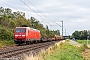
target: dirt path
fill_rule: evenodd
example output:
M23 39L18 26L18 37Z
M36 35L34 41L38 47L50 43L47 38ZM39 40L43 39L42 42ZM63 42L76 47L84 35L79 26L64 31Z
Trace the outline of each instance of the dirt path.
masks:
M85 60L90 60L90 49L85 49L82 54Z
M72 40L70 40L70 43L75 45L78 44L79 44L79 43Z

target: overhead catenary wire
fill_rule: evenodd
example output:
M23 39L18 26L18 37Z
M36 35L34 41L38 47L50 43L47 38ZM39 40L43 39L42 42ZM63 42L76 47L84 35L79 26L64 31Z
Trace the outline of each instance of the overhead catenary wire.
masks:
M18 10L12 6L1 0L0 1L7 5L16 10ZM43 19L39 14L39 18L40 17L44 20L46 19ZM49 24L47 21L46 22ZM35 12L35 11L34 10L34 12Z
M33 10L26 4L21 0L19 1L21 1L27 6L34 12L40 17L44 20L51 26L49 23L50 22L48 22L44 19L38 14ZM17 10L17 9L12 6L1 0L0 1L14 9ZM39 10L28 0L34 7L46 17L43 13ZM50 19L49 18L49 20L50 20Z
M18 10L12 6L1 0L0 1L7 5L16 10ZM44 20L40 15L39 16ZM49 24L48 21L47 23Z
M45 16L47 18L49 19L47 20L51 20L49 18L40 11L30 0L28 0L30 4L31 3L40 13L42 13L44 17ZM57 22L53 21L51 22L53 22L59 26L61 27ZM51 25L50 24L50 26L51 26Z
M43 14L33 3L29 0L28 0L30 4L31 3L40 13L42 13L42 15L47 18L47 16ZM49 23L49 21L48 23L45 19L45 21L51 26ZM50 19L49 18L49 20L50 20Z
M25 3L21 0L20 1L22 2L29 8L34 12L45 21L51 26L49 22L48 22L43 18L36 12ZM30 0L27 0L40 12L46 17L50 20L50 19L39 10L38 10L39 9L35 7L34 4L31 3ZM1 0L0 1L14 9L17 10L17 9L12 6ZM54 22L57 24L55 21ZM59 25L59 24L58 23L58 25ZM52 27L53 27L53 26L52 25Z
M60 26L61 25L56 22L49 19L46 15L45 15L36 7L35 6L30 0L27 1L31 4L33 5L31 6L34 6L38 11L38 12L42 13L42 15L46 18L48 18L48 20L52 21L53 22L59 26L62 27L63 29L63 26ZM50 25L50 26L54 27L51 25ZM47 21L46 22L49 24ZM63 31L62 30L62 32L63 32ZM62 35L63 35L63 34L62 33Z
M63 27L57 23L58 22L52 21L55 22L58 26Z
M47 18L47 16L43 14L33 3L29 0L28 0L30 4L31 3L40 13L42 13L42 15ZM49 21L48 23L45 19L45 21L51 26L49 23ZM50 19L49 18L49 20L50 20Z
M28 0L29 2L30 3L41 13L46 17L35 5L29 0Z
M35 13L41 18L45 21L50 25L49 22L48 22L43 18L35 11L24 2L21 0L19 0L31 10Z
M18 10L12 6L1 0L0 1L7 5L16 10Z

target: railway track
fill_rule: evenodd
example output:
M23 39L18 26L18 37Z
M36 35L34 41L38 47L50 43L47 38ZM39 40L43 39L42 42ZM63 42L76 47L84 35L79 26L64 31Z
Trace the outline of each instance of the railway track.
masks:
M27 52L36 50L36 51L43 48L47 48L51 45L52 45L58 41L51 41L53 42L48 42L36 44L29 45L23 46L17 46L6 48L4 48L0 49L0 60L4 58L10 58L19 54L26 53Z

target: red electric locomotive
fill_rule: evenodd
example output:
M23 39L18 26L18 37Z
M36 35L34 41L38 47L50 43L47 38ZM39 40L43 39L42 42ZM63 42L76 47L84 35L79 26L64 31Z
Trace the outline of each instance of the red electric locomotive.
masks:
M28 27L16 27L14 31L14 40L15 44L19 44L19 45L23 43L27 43L27 44L33 41L35 41L36 42L41 40L41 38L40 31L36 29Z

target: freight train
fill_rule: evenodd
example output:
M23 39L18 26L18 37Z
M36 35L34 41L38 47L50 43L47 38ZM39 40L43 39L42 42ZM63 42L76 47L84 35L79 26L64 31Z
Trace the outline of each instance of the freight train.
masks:
M56 35L54 34L51 36L52 40L59 40L63 39L62 36Z
M15 44L18 44L19 45L24 43L29 44L33 42L36 42L37 44L37 42L50 41L62 39L61 36L59 36L55 35L50 38L42 37L39 30L33 28L27 27L16 27L14 31L14 40Z

